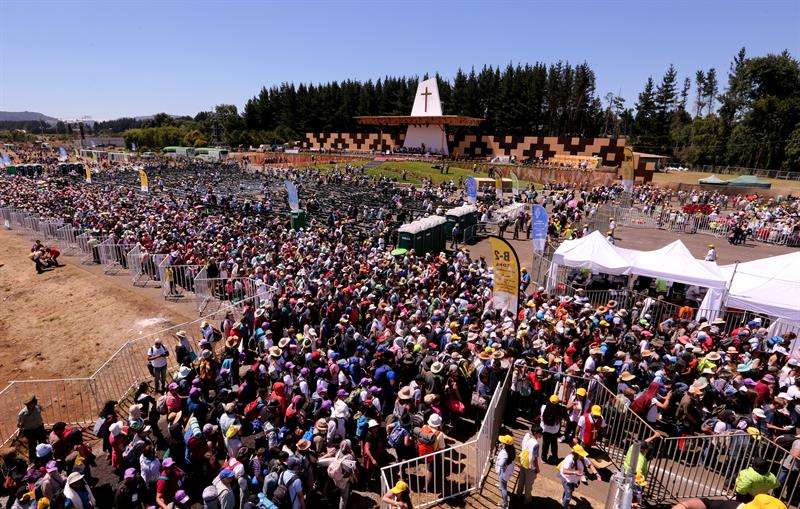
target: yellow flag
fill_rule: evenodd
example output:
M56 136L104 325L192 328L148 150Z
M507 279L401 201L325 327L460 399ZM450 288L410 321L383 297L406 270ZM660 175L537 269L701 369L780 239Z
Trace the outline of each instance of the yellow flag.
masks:
M144 169L139 169L140 187L141 191L144 192L148 192L149 190L149 180L147 175Z
M85 169L85 182L88 183L92 183L92 175L90 167L86 166Z
M630 192L633 188L633 184L635 176L634 159L634 155L632 149L629 147L624 147L623 152L623 161L620 170L623 186L625 190Z
M520 270L518 258L514 248L506 241L498 237L489 236L493 273L493 307L498 310L509 311L516 316L518 305L518 298L520 282Z

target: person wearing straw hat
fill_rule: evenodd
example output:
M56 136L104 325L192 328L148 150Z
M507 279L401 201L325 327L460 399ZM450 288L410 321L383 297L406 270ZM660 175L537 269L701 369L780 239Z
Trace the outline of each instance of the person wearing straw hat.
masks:
M588 459L588 452L580 445L574 445L569 455L558 465L559 475L563 486L562 505L563 509L568 509L574 491L578 486L587 470L591 473L596 475L597 473L594 467Z
M509 502L508 483L512 476L514 471L516 452L514 445L514 439L512 435L505 434L498 437L499 445L497 455L495 459L495 470L498 476L501 499L498 505L498 509L507 509Z

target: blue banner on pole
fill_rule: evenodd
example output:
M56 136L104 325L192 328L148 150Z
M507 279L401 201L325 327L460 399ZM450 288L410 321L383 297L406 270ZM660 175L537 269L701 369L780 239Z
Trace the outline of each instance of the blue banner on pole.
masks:
M531 214L532 214L531 233L534 251L543 252L546 244L548 228L548 215L544 207L537 204L533 204Z
M288 180L284 180L284 184L287 191L289 206L292 211L299 211L299 200L298 191L296 185L292 182Z
M474 177L470 176L465 180L466 188L466 195L470 203L474 204L477 200L477 182Z

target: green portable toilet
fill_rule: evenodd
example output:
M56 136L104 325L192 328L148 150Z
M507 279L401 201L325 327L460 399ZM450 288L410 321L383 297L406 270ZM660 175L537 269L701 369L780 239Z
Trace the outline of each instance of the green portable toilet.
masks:
M291 222L290 220L291 227L294 231L306 227L306 214L304 210L299 210L297 211L291 211L290 214Z
M422 254L430 252L437 253L444 250L445 242L445 225L447 221L445 217L441 216L429 216L401 226L398 230L398 247L403 249L414 250L416 254Z
M445 215L447 222L445 226L445 235L447 239L452 238L452 231L455 225L458 224L462 235L466 232L468 228L477 224L478 220L478 211L476 207L472 205L464 205L449 210L445 212ZM461 238L458 239L460 242Z

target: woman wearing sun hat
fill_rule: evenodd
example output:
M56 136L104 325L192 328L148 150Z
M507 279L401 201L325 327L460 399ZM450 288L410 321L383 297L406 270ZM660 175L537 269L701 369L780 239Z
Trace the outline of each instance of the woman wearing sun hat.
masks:
M410 490L407 483L401 480L400 479L383 497L381 501L393 507L400 509L413 509L410 493Z

